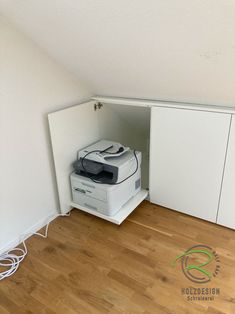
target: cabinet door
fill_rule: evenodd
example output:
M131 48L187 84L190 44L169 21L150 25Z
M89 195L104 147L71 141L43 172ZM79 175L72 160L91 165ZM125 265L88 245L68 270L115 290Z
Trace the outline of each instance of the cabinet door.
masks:
M231 228L235 229L235 116L233 115L232 117L230 133L228 145L226 162L225 167L223 182L221 196L219 209L217 223Z
M151 125L150 170L150 201L157 204L188 214L204 219L215 222L216 218L221 187L224 163L231 115L211 112L169 108L153 107L151 113Z
M69 177L70 173L73 171L72 164L77 159L77 151L82 148L87 146L96 141L99 140L99 130L97 114L94 109L95 100L52 113L48 115L51 139L54 159L57 184L61 212L64 213L68 212L71 208L71 193Z

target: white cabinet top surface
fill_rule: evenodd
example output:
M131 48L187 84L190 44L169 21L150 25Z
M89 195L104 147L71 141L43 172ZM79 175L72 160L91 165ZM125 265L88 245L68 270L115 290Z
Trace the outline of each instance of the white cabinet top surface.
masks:
M192 110L204 111L213 112L226 113L231 114L235 114L235 107L217 106L213 105L195 104L191 103L187 103L172 102L156 100L135 99L125 98L111 97L99 96L93 96L92 99L102 103L110 104L125 105L133 106L148 107L163 107L174 108Z

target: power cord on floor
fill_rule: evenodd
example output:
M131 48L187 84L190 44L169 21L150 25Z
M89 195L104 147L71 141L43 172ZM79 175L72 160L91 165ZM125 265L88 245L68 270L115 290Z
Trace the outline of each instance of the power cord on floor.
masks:
M15 273L19 267L21 262L23 261L26 256L28 252L25 240L22 241L23 248L15 248L6 252L1 255L0 256L0 281L8 277L9 277ZM48 234L48 230L50 223L50 221L45 227L45 233L43 234L38 232L25 234L20 237L20 239L33 235L35 235L39 236L43 238L47 238ZM55 218L59 217L60 216L70 216L71 212L67 213L69 214L58 214ZM1 269L5 269L6 268L8 269L1 271Z

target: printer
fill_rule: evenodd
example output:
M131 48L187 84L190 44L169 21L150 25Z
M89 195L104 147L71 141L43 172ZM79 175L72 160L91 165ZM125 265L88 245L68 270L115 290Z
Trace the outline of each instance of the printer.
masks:
M133 150L128 147L125 147L119 143L107 140L101 140L77 152L77 159L73 164L74 171L70 177L73 201L75 203L88 209L97 211L105 215L112 216L116 214L132 197L140 191L141 187L141 152Z

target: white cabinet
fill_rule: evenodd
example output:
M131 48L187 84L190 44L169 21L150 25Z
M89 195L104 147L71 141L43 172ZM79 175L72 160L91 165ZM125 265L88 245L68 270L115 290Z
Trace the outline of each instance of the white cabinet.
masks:
M151 115L150 174L150 201L169 208L214 222L216 221L223 171L231 115L219 113L202 111L168 108L152 107Z
M149 139L150 115L150 109L142 107L129 107L124 105L117 106L107 105L97 106L97 101L90 101L85 103L59 111L52 113L48 115L54 161L57 182L57 186L59 197L60 209L62 213L67 213L73 207L78 206L72 200L70 181L70 175L73 171L72 163L77 159L77 151L101 139L110 139L121 143L126 146L129 146L141 151L143 156L142 167L143 177L142 184L142 190L134 197L113 217L106 216L94 210L86 208L79 207L79 209L115 223L119 224L147 197L148 191L143 188L148 186L148 175L144 175L148 170L148 163L146 159L148 155L147 150Z
M65 213L72 207L77 207L72 201L69 177L73 170L72 165L78 150L100 139L108 139L116 141L136 149L142 152L142 192L119 212L116 217L108 217L84 208L78 208L118 224L123 221L146 196L149 188L149 197L151 202L194 216L215 222L218 214L218 223L235 229L235 116L230 129L233 109L191 105L155 102L151 101L99 97L89 102L49 114L49 121L60 205L61 212ZM97 107L99 101L102 105Z
M219 209L217 223L231 228L235 229L235 116L233 115L232 117L230 135L228 144L227 155L225 166L224 176L223 181L221 196Z

